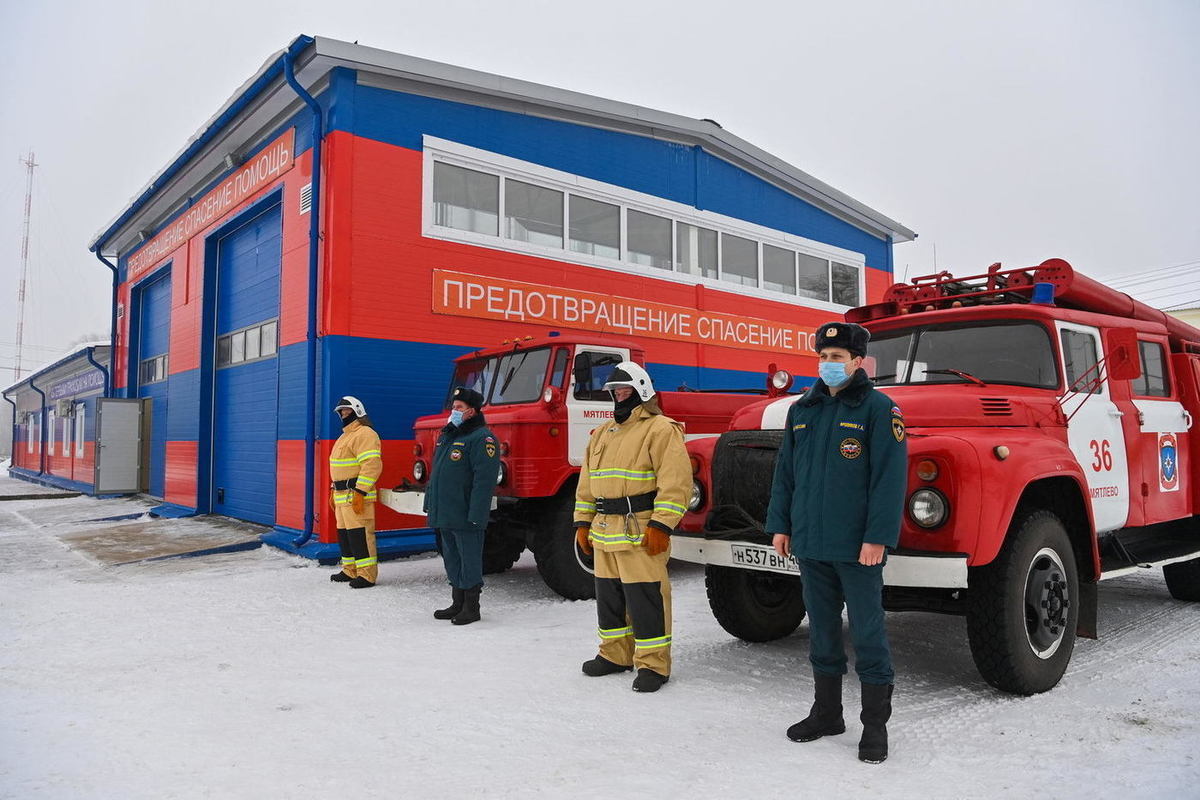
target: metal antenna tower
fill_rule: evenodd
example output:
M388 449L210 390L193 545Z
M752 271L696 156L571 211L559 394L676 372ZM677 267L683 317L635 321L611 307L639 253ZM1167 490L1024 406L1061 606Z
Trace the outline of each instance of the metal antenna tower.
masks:
M32 149L27 156L21 158L21 163L25 165L27 171L21 255L22 266L18 294L18 302L17 325L15 343L16 353L15 357L14 380L19 380L22 373L22 353L23 331L28 263L32 197L34 170L37 165Z

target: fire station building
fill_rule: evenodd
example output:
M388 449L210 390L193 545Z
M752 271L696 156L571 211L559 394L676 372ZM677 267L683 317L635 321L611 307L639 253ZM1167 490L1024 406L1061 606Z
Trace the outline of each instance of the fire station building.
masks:
M893 281L893 243L914 239L913 231L728 132L718 124L324 38L299 37L263 65L89 245L114 275L113 396L141 399L149 437L145 492L161 500L160 514L217 513L274 527L280 540L310 554L337 547L326 499L328 453L341 428L332 409L341 395L361 398L383 441L385 470L378 486L391 487L410 473L413 420L443 408L453 357L506 339L569 329L634 336L644 347L650 373L663 388L760 386L768 360L803 376L816 374L810 338L816 325L880 295ZM379 509L380 534L413 528L412 519Z

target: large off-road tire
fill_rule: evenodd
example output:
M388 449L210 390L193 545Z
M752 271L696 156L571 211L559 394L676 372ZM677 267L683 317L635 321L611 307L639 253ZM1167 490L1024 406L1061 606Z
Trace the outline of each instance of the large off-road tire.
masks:
M705 586L712 613L722 628L735 637L750 642L763 642L775 640L791 634L799 626L806 614L802 591L802 583L799 577L769 572L709 565L705 569Z
M524 541L520 538L509 534L502 525L493 522L488 526L484 540L482 558L483 573L486 575L503 573L512 567L520 557L525 548Z
M1062 521L1049 510L1018 510L1001 551L991 564L970 568L967 610L967 628L972 656L980 673L988 683L1002 691L1029 696L1052 689L1064 674L1075 644L1079 605L1078 570L1068 535Z
M574 496L572 491L547 500L543 503L534 523L533 550L537 568L547 586L566 599L575 600L593 599L595 595L595 578L581 566L575 554L575 529L573 523Z
M1172 597L1180 600L1191 601L1200 601L1200 557L1192 560L1165 565L1163 569L1164 575L1168 589Z

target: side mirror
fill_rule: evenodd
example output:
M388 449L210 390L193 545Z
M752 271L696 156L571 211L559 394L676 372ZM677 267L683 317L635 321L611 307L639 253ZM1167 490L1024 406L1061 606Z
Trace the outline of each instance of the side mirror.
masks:
M1109 380L1133 380L1141 376L1142 372L1137 334L1136 330L1129 328L1114 328L1106 331L1105 340L1107 373Z

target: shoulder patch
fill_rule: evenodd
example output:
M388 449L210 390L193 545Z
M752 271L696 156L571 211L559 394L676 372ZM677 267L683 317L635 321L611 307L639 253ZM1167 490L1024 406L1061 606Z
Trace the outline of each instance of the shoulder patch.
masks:
M893 405L890 410L892 416L897 417L903 417L902 413L898 406Z
M904 423L902 419L898 417L894 417L892 420L892 432L897 442L903 442L905 438L906 434Z
M485 442L485 452L489 458L495 458L497 449L494 441L491 441L489 436L489 440Z

